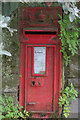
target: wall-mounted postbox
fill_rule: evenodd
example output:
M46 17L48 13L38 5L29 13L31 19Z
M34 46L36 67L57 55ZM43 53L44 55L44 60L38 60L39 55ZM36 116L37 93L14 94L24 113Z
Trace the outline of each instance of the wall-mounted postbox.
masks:
M60 34L60 27L58 23L59 19L60 21L59 14L62 15L62 12L61 7L28 7L26 8L21 9L20 23L20 32L21 52L21 57L20 55L21 63L21 70L20 89L20 105L25 107L26 111L30 111L35 114L34 115L34 116L41 117L42 114L45 113L45 117L48 116L49 118L50 114L55 113L55 111L59 109L59 107L58 103L60 94L59 92L61 88L61 54L60 50L61 46L61 42L58 35Z

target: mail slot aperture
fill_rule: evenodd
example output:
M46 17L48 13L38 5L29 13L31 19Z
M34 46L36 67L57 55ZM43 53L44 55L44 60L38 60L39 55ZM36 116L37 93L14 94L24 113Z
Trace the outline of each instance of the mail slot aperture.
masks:
M53 35L57 35L57 31L24 31L25 35L30 34L40 34L45 35L43 34Z
M43 29L39 28L34 29L36 28L25 28L24 30L23 28L23 33L25 36L29 34L33 35L37 34L42 35L57 35L58 33L58 29L56 28L41 28Z

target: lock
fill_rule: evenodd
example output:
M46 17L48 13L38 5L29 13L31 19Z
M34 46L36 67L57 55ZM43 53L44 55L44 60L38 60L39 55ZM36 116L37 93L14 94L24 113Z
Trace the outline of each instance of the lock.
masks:
M36 85L35 84L35 81L32 81L32 86Z
M40 86L40 82L38 82L32 81L32 84L30 85L35 86L37 87Z
M39 87L40 86L40 82L36 82L35 85L35 86Z
M38 82L36 82L35 85L37 88L39 86Z

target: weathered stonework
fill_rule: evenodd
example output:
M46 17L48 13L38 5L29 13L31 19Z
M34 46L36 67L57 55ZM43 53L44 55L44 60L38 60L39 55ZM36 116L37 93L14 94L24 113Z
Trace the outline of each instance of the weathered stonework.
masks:
M3 29L3 39L4 49L9 51L12 55L11 57L10 57L3 55L2 60L2 90L4 94L5 92L8 96L12 96L15 102L15 104L17 103L19 99L18 100L19 93L18 89L19 89L20 71L20 49L19 32L19 18L18 20L19 16L18 9L16 9L13 13L9 12L11 14L7 14L9 13L7 11L5 15L8 15L12 16L9 25L12 28L14 28L18 30L18 32L14 32L12 38L10 34L10 33L7 29ZM62 77L64 77L64 78L66 85L70 85L71 81L75 87L76 88L80 88L80 84L79 80L80 76L80 52L77 52L79 53L75 55L75 56L71 58L72 60L70 64L69 63L68 67L64 66L62 66L62 68L64 67L63 71L62 72ZM28 6L33 6L31 7L38 6L48 6L45 3L39 4L40 3L36 4L30 3L28 4L26 5ZM20 4L19 7L27 6L25 5L25 4ZM62 78L62 84L63 84L62 87L64 86L64 82ZM55 3L53 4L51 5L53 6L58 5ZM9 11L9 9L7 10ZM62 65L64 65L63 63ZM64 71L64 75L63 73Z
M17 102L18 98L18 94L17 96L18 92L20 75L20 45L19 38L18 27L19 29L18 22L18 9L16 9L15 12L13 12L11 16L12 16L11 21L9 23L9 27L16 29L17 29L17 32L14 32L12 37L7 29L3 29L3 35L2 42L3 40L4 49L10 52L12 56L11 57L3 55L2 58L2 93L6 93L9 96L11 96L16 99L13 101Z

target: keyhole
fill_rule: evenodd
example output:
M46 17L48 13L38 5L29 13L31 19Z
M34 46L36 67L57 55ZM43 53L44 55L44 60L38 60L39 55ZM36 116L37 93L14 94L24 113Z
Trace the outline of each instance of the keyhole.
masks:
M35 81L32 81L32 85L34 86L35 85Z

